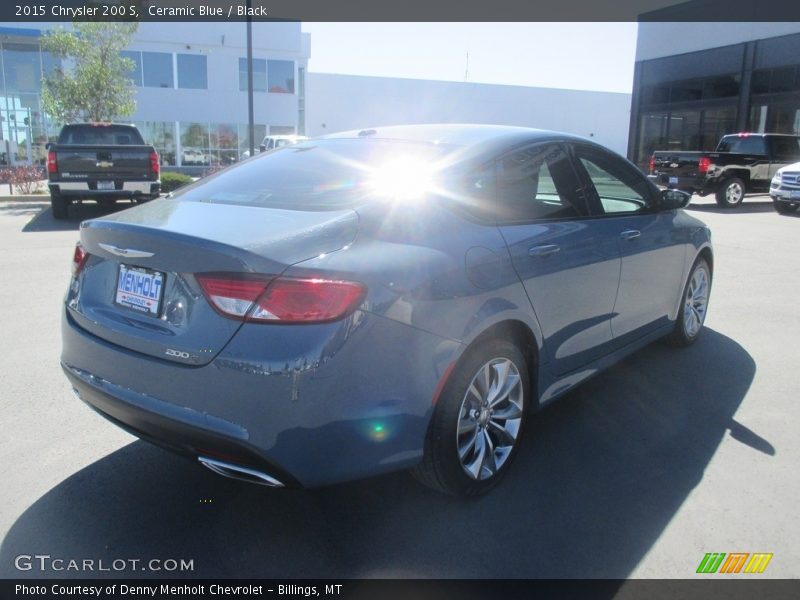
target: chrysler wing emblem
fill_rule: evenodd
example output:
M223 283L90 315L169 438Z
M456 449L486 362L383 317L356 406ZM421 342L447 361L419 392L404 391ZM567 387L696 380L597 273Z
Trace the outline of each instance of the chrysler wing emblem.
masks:
M678 168L679 166L679 164L674 162L669 165L671 169L672 168Z
M125 248L120 248L110 244L98 243L101 248L115 255L124 257L135 258L146 258L154 256L154 253L140 250Z

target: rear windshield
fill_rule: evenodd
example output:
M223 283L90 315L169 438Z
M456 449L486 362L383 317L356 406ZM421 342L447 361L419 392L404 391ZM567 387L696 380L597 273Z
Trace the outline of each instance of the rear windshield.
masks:
M106 125L87 125L65 126L59 137L58 144L69 145L143 145L144 142L138 130L133 127Z
M766 154L765 140L761 137L741 136L730 136L721 138L716 151L720 152L746 154Z
M422 191L421 182L434 172L436 165L441 165L452 146L440 144L359 138L308 141L283 147L261 155L225 170L211 178L200 182L175 195L182 200L202 202L304 210L334 210L360 205L379 195L396 189L404 191Z

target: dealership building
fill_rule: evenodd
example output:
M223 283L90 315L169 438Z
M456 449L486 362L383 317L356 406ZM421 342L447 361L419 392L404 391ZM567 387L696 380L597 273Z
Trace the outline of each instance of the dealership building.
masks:
M632 97L628 157L645 169L653 150L673 149L690 150L713 150L722 135L737 132L762 132L800 134L800 23L722 22L643 22L639 25Z

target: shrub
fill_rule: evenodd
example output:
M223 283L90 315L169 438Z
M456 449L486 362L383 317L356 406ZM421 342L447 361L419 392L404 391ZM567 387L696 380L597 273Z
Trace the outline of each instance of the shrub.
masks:
M46 174L43 168L36 166L16 166L2 169L0 172L0 182L10 184L16 189L16 193L23 194L32 194L39 191L41 181L46 179Z
M192 177L181 173L171 172L162 172L160 177L161 181L161 191L164 193L168 193L192 182L193 181Z

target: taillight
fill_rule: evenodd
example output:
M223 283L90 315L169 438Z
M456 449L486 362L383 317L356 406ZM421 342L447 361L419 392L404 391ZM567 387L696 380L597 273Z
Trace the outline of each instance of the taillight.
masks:
M649 160L649 173L652 174L655 172L655 158L652 154Z
M212 305L223 315L250 322L273 323L316 323L336 320L350 313L363 299L366 289L362 284L354 282L322 279L299 279L282 277L271 280L267 277L215 273L196 276L198 281Z
M48 173L57 173L57 160L55 151L48 151L47 162L47 169Z
M700 158L698 164L698 173L705 174L709 170L711 163L710 157L704 156Z
M159 156L157 152L153 151L150 155L150 164L152 173L158 175L160 172L160 163Z
M89 255L79 241L75 247L73 257L71 271L73 277L77 277L87 262Z

